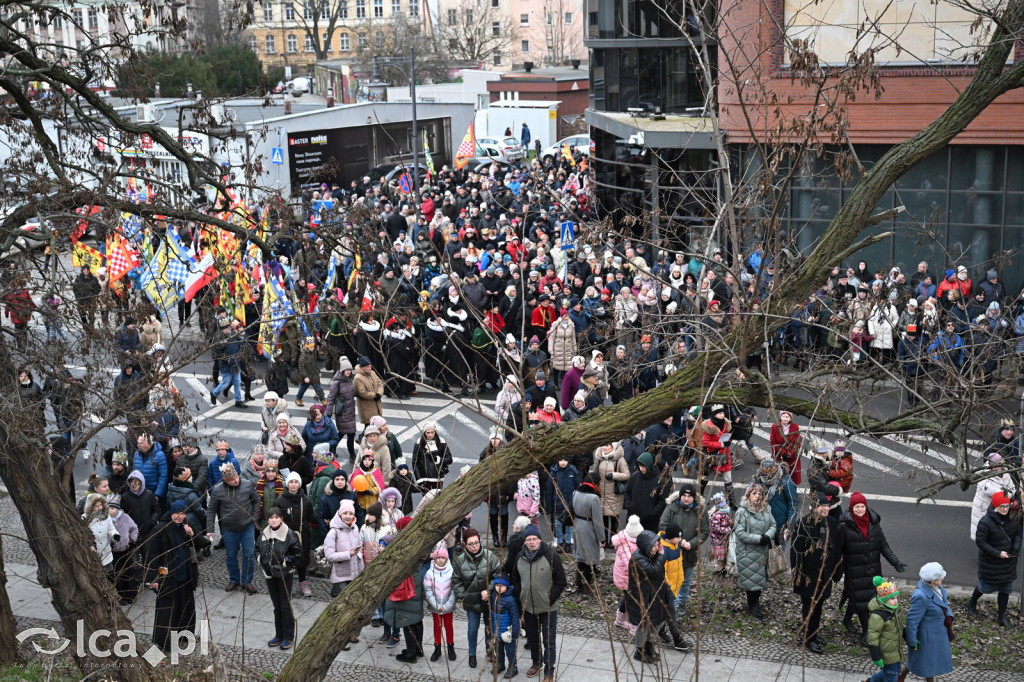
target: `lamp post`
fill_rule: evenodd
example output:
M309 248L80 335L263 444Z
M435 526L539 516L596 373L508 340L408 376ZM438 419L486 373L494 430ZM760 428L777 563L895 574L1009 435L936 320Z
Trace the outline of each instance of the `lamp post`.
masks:
M391 66L397 69L409 80L412 105L411 113L412 119L412 141L413 167L411 175L415 213L418 221L420 213L420 190L418 174L420 145L418 137L419 133L418 126L415 69L415 49L410 47L409 58L397 57L392 58L384 57L373 57L373 85L381 84L379 66ZM408 64L409 68L408 73L400 64Z

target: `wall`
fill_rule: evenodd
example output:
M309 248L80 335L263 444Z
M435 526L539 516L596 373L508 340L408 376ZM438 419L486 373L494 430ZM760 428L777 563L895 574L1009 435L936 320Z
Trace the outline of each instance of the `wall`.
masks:
M814 93L793 80L774 27L786 19L782 0L725 0L720 38L721 49L735 61L739 83L749 94L744 94L745 102L756 102L747 108L755 130L761 131L778 125L780 120L804 119L814 106ZM850 136L855 143L894 143L906 139L935 119L970 81L974 67L963 64L881 66L880 76L881 92L877 97L861 89L856 92L856 99L846 105ZM1019 124L1024 108L1024 92L1016 90L999 97L955 140L953 144L1024 144L1024 129ZM736 83L724 65L721 70L720 109L723 127L731 141L743 142L752 140L742 111ZM821 4L817 7L830 9L820 20L825 23L841 21L846 3ZM765 95L772 99L769 106L758 106L757 83L762 83ZM1016 61L1024 57L1024 49L1019 42L1013 56ZM826 44L819 35L818 43ZM843 45L843 51L853 46Z

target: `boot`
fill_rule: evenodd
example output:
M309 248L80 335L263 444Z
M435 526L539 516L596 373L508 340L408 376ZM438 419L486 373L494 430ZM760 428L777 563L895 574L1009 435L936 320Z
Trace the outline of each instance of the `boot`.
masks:
M655 663L660 660L660 655L658 654L654 644L652 641L648 640L645 645L644 654L647 659L647 662L651 663Z
M441 658L442 652L442 648L440 644L435 644L433 652L430 658L430 662L437 662Z
M626 614L622 611L616 611L615 625L627 630L629 629L629 625Z
M1010 594L1000 592L997 596L998 613L997 620L998 624L1007 628L1011 627L1007 619L1006 615Z
M1008 628L1011 626L1007 618L1005 609L1003 609L998 612L997 621L1000 626Z
M977 603L982 594L977 588L975 588L967 605L967 610L969 615L974 618L978 618Z
M456 661L456 655L455 648L453 643L449 643L447 646L448 661Z
M843 625L847 632L854 635L860 632L859 628L853 623L853 611L847 611L844 616L843 621Z
M308 597L312 596L312 593L307 581L299 581L299 589L303 596Z
M210 397L211 405L216 405L217 403L216 395L215 394L211 392Z
M501 547L499 528L499 515L489 515L489 522L492 541L495 547Z
M734 499L733 492L733 487L732 483L724 483L724 490L725 496L731 511L734 515L738 509L738 507Z

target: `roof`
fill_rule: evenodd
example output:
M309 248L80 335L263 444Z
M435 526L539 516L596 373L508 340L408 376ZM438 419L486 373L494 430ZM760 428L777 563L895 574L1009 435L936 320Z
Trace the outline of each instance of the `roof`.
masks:
M689 147L697 149L716 149L713 138L713 128L709 117L666 114L661 117L641 117L630 113L597 111L587 108L586 115L587 123L613 134L621 139L627 139L639 133L644 134L644 144L652 148L678 148Z
M535 68L528 72L524 70L511 71L503 73L500 80L543 80L566 81L589 79L589 68L587 63L583 62L579 68L575 69L570 66L566 66Z
M284 109L282 96L272 96L269 107L265 98L240 98L215 101L219 104L223 104L225 109L234 113L234 121L241 124L261 122L283 116ZM166 125L177 125L177 109L183 106L194 104L194 99L150 99L155 108L166 112L164 118L159 123ZM293 114L308 113L323 110L326 106L326 98L306 93L300 98L289 97ZM136 103L128 100L114 98L109 101L127 119L134 121L137 116ZM187 127L192 125L195 112L186 109L183 116L183 124Z
M547 109L553 106L557 107L562 102L559 100L533 100L511 99L507 99L489 103L490 108L542 108Z

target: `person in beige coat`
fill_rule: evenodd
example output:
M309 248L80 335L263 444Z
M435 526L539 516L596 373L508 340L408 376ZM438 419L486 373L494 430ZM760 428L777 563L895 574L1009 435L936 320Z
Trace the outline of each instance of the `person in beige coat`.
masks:
M553 379L556 386L560 386L562 377L572 366L573 357L577 355L578 345L574 324L567 314L555 321L548 333L548 349L550 357L550 365L553 371Z
M142 326L140 336L140 346L143 351L147 351L157 344L162 344L162 325L155 315L149 315L148 319Z
M616 494L615 489L617 483L622 483L623 487L630 477L629 469L621 444L617 443L598 447L594 452L594 469L597 473L600 481L600 494L606 537L605 542L610 544L611 538L618 530L618 521L622 511L624 502L624 494Z
M368 357L363 356L358 359L358 366L353 383L360 422L364 425L364 430L373 416L383 416L383 412L381 400L384 392L384 383L373 369Z

